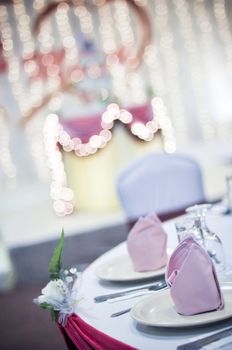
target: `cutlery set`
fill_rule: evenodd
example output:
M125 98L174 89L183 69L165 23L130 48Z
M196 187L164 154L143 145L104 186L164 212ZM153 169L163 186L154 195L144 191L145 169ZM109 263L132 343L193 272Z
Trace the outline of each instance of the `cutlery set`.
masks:
M141 293L142 291L146 292L147 291L156 291L164 288L167 287L166 281L163 279L153 284L136 287L131 289L127 289L122 291L108 294L97 296L94 299L95 302L98 303L110 300L111 299L127 296L128 296L137 292Z
M114 302L121 301L141 296L166 288L167 288L167 285L165 279L164 279L152 284L151 284L124 290L122 291L108 294L96 296L93 300L97 303L105 302L106 301L111 303ZM112 314L111 317L116 317L124 314L130 311L131 309L132 308L128 308Z

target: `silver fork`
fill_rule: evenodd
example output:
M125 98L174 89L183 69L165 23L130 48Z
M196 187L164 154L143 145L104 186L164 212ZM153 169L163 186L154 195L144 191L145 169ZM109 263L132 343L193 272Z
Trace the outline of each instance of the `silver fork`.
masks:
M161 287L163 288L159 288L141 291L139 292L133 293L123 296L107 300L108 303L113 303L118 302L135 298L143 296L154 293L154 291L157 291L161 289L165 289L168 287Z
M167 285L165 280L164 279L151 285L142 286L126 290L119 292L109 294L98 296L94 298L94 301L98 303L101 302L108 301L111 299L113 299L126 296L127 295L133 294L134 295L137 291L140 293L142 293L146 291L154 291L162 289L166 287Z

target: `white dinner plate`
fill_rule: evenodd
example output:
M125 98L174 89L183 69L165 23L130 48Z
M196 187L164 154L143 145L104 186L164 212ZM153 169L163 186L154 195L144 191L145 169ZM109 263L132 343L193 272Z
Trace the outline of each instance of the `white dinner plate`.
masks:
M154 277L158 277L164 275L166 268L164 267L158 270L151 271L145 272L138 272L134 271L131 260L128 254L125 254L109 260L98 267L95 271L96 275L101 279L109 281L119 281L117 282L126 281L133 281L146 279Z
M132 318L138 322L146 325L160 327L177 328L198 326L208 324L226 319L232 317L232 289L222 289L225 305L223 310L209 312L191 316L184 316L177 313L175 309L174 304L171 298L169 290L158 291L151 296L144 299L139 302L132 308L131 313Z

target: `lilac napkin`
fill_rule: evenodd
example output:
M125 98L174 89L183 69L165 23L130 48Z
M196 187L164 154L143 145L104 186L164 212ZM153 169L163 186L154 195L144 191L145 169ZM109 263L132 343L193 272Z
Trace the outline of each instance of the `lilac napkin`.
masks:
M190 236L188 236L178 245L170 258L167 269L166 276L167 282L171 290L171 296L174 302L175 306L177 312L183 315L192 315L215 310L223 309L224 303L216 273L214 266L207 252Z
M141 217L136 223L130 232L127 239L127 248L131 259L133 264L134 270L138 272L156 270L166 265L167 261L166 244L167 246L167 233L163 230L161 222L156 214L150 214L145 217Z

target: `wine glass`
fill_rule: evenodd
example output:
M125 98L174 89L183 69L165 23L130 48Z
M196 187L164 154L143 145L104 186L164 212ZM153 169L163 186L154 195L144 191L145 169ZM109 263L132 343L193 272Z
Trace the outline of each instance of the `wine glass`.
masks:
M201 231L199 229L199 220L198 218L190 217L186 217L174 222L177 234L178 242L179 244L186 236L190 235L194 237L193 238L202 246L205 246L204 239L204 238Z
M214 264L216 269L219 273L224 271L226 266L225 261L225 256L221 240L217 234L211 231L208 227L206 223L206 217L208 210L213 206L210 204L202 204L196 205L190 207L186 209L186 212L192 214L195 219L195 227L199 230L199 234L202 238L202 245L206 250L211 258Z

